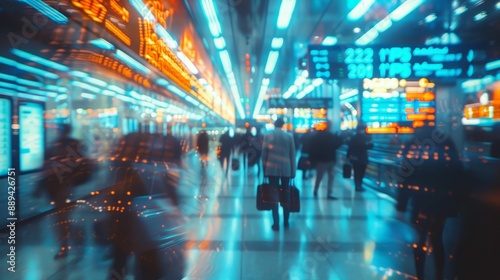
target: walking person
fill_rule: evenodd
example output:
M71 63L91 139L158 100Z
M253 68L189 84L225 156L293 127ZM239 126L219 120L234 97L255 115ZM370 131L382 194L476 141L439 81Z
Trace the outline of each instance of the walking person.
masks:
M365 173L368 162L368 149L373 148L373 143L370 136L366 134L366 125L361 124L356 127L356 133L350 140L348 144L347 158L351 163L353 167L354 174L355 190L359 192L365 191L362 187L362 183Z
M444 279L445 253L442 237L446 220L450 216L456 215L458 211L457 204L457 199L460 195L460 176L463 172L462 164L459 159L459 155L454 143L449 135L442 133L435 133L435 127L424 127L417 130L413 139L406 143L402 155L402 183L404 187L399 191L397 211L405 211L408 203L411 202L411 220L418 233L418 240L414 247L414 254L417 278L424 279L427 250L426 242L428 238L432 246L432 251L434 255L435 273L435 279Z
M228 175L228 173L231 157L232 156L235 144L235 137L234 130L231 128L221 135L219 139L220 145L219 162L220 160L221 167L224 171L224 174Z
M324 129L317 132L313 136L310 141L310 156L311 160L316 167L317 171L316 179L314 189L314 196L318 197L318 190L325 172L328 174L327 188L327 199L333 200L338 199L333 196L334 169L336 161L336 150L344 143L340 136L333 134L330 130L331 124L328 120Z
M284 124L283 119L279 118L274 123L275 128L273 132L265 135L263 141L262 159L264 171L264 176L269 178L270 185L278 188L282 187L285 188L289 187L290 179L294 178L296 173L295 154L295 148L292 135L281 130ZM272 209L273 220L274 222L272 228L275 232L279 230L279 221L278 204L275 204ZM284 220L284 227L289 228L289 218L290 210L288 206L283 206Z
M55 143L47 152L43 168L44 172L44 177L39 181L35 192L35 196L39 196L41 192L46 191L51 201L55 205L57 224L57 240L60 245L59 252L53 257L56 259L64 258L68 256L70 231L69 214L66 208L67 202L71 194L71 189L76 183L74 175L84 167L80 160L85 156L83 151L85 150L83 144L78 140L71 137L72 127L68 124L62 124L59 128L59 136Z
M208 162L209 142L209 137L206 131L202 130L198 135L197 140L197 149L200 156L201 167L204 168L207 166Z

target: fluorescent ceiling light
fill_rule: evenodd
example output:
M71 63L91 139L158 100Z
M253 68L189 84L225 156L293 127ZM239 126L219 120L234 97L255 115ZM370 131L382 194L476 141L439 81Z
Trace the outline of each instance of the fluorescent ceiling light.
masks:
M437 18L436 14L433 13L429 15L425 18L425 22L428 23L432 22L437 19Z
M362 0L348 13L347 18L352 21L356 20L362 17L368 10L373 4L376 1L374 0Z
M282 0L279 12L277 24L278 29L286 29L289 25L295 6L296 1L294 0Z
M315 79L314 79L312 84L316 87L322 84L323 83L323 79L319 78Z
M495 9L500 10L500 2L497 2L495 5Z
M72 81L68 83L71 84L69 85L75 86L92 91L96 93L99 93L100 91L100 89L94 86L78 81Z
M265 86L269 85L270 81L270 79L268 78L264 78L262 81L262 85L266 85Z
M474 20L477 21L479 21L487 17L487 13L484 11L481 12L474 16Z
M331 46L336 44L338 40L335 36L328 36L323 40L322 45L329 46Z
M262 107L264 98L267 92L268 86L269 85L263 84L260 89L259 94L254 110L253 115L254 120L258 114L259 116L259 113Z
M102 94L109 96L114 96L117 94L113 91L109 90L104 90L103 89Z
M85 78L89 76L88 73L81 71L75 70L71 70L73 71L68 72L73 76L81 78Z
M268 74L272 74L276 65L277 61L279 57L279 52L277 51L271 51L269 54L265 68L265 73Z
M15 55L21 58L32 61L50 68L52 68L59 71L65 72L69 70L69 68L68 67L58 63L52 61L21 50L17 49L12 49L11 52Z
M302 98L311 92L315 89L315 86L311 84L312 85L309 85L301 92L296 96L297 99L301 99Z
M284 40L283 38L278 38L274 37L272 41L271 46L274 49L278 49L282 47Z
M374 27L379 33L383 32L390 28L392 25L392 21L390 17L391 16L386 16L386 17L377 23Z
M360 33L361 29L359 27L355 27L353 30L354 33Z
M164 86L168 86L170 83L166 80L162 78L160 78L156 80L156 83L159 85Z
M90 43L91 44L102 49L107 50L113 50L115 49L114 45L110 43L106 40L102 38L98 38L98 39L91 40Z
M225 48L226 46L225 39L223 37L219 37L214 39L214 43L217 49L221 50Z
M500 68L500 60L497 60L492 62L486 63L485 68L488 72L489 71Z
M3 82L0 82L0 87L14 89L14 90L23 91L27 91L27 88L25 87L20 86L16 84L7 83Z
M468 8L464 6L459 6L461 7L457 7L454 11L455 15L459 15L467 11L468 9Z
M85 93L81 93L81 97L83 98L95 100L97 98L95 94Z
M179 58L189 70L190 71L194 74L197 75L199 72L195 65L188 59L184 53L179 51L178 53L177 51L177 55Z
M23 2L31 6L40 12L53 21L59 24L64 24L68 23L68 18L64 15L52 7L40 0L20 0L20 2Z
M222 33L220 24L218 18L216 14L215 8L212 0L202 0L202 2L203 10L207 18L209 24L209 28L211 33L213 37L219 37Z
M128 55L122 51L121 50L117 50L115 54L116 57L123 62L137 70L145 74L150 74L151 72L151 70L150 70L139 62Z
M39 82L29 80L18 78L14 76L1 73L0 74L0 78L6 80L16 82L19 84L40 88L43 87L43 84Z
M340 95L339 98L340 100L344 100L354 96L358 95L359 91L356 89L352 89L354 90L351 90L347 92Z
M107 83L99 79L98 79L91 77L86 77L85 79L86 81L98 86L105 87L107 86Z
M414 10L424 2L424 0L408 0L404 2L390 14L391 19L394 21L398 21L402 19Z
M41 95L47 96L53 98L57 97L58 93L45 91L36 89L31 89L27 91L29 92L27 93L31 93Z
M364 34L358 39L355 42L356 44L361 45L365 45L369 43L379 36L377 35L379 34L376 28L377 27L373 27Z
M232 65L230 59L229 54L227 50L222 50L224 51L220 51L219 54L220 57L223 65L224 71L225 71L227 75L227 73L232 73Z
M181 90L175 86L171 84L167 86L167 88L168 90L182 98L186 97L188 95Z
M107 87L111 90L115 90L113 91L123 94L125 93L125 90L115 85L111 85Z

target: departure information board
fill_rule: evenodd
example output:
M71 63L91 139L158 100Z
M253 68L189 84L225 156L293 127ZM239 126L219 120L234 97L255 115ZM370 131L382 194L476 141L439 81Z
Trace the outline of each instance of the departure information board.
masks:
M20 142L20 167L21 171L30 171L39 169L43 166L44 156L44 122L43 107L40 103L22 102L19 107Z
M323 108L328 109L333 107L333 98L313 98L295 99L291 98L287 99L279 98L268 98L268 108L304 108L319 109Z
M425 125L435 126L435 101L434 84L429 82L425 78L420 81L410 81L393 79L365 79L363 82L363 95L361 99L361 119L368 125L367 133L412 133L414 128L421 127Z
M8 99L0 98L0 176L4 176L7 175L7 169L12 167L11 154L11 101Z
M309 78L338 79L393 78L428 78L434 80L447 80L459 78L471 78L482 77L486 72L484 66L488 59L488 52L484 49L462 45L450 45L415 47L375 46L371 47L349 46L334 46L310 45L308 49L309 62L308 66Z

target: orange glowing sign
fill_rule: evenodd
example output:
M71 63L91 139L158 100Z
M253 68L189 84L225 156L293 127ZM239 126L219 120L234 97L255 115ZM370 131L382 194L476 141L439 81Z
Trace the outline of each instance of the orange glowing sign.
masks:
M382 134L395 133L397 132L397 128L395 127L367 127L366 132L366 133L373 134Z

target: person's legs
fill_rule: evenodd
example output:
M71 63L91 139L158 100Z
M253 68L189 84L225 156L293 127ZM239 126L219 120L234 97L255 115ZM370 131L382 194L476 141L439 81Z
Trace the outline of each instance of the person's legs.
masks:
M328 179L327 184L328 182L327 189L327 197L329 197L329 198L333 196L333 192L334 174L334 170L335 162L331 161L333 162L328 162L326 165L326 170L328 175Z
M326 167L325 163L319 162L316 165L317 172L316 177L315 185L314 190L314 195L317 196L318 189L325 171L326 171Z
M430 235L430 239L433 249L434 258L435 266L435 275L438 280L444 279L445 257L445 252L442 237L443 232L446 219L445 217L431 217L431 223L429 229Z
M272 209L273 223L273 227L272 225L273 230L275 230L279 229L279 204L275 204ZM270 185L276 188L279 188L279 180L280 178L276 176L269 176L269 181Z
M363 164L353 164L354 177L355 187L357 191L362 190L362 182L365 174L366 168L367 165Z
M289 223L290 207L288 206L283 206L284 220L284 227L287 228L289 227ZM284 188L289 188L290 178L286 177L281 177L281 187Z
M416 271L416 275L418 279L424 279L425 271L425 263L427 251L428 250L424 250L425 245L426 247L428 224L429 222L425 216L421 216L421 214L413 213L412 216L413 217L412 221L417 231L418 237L417 243L414 246L414 256Z

